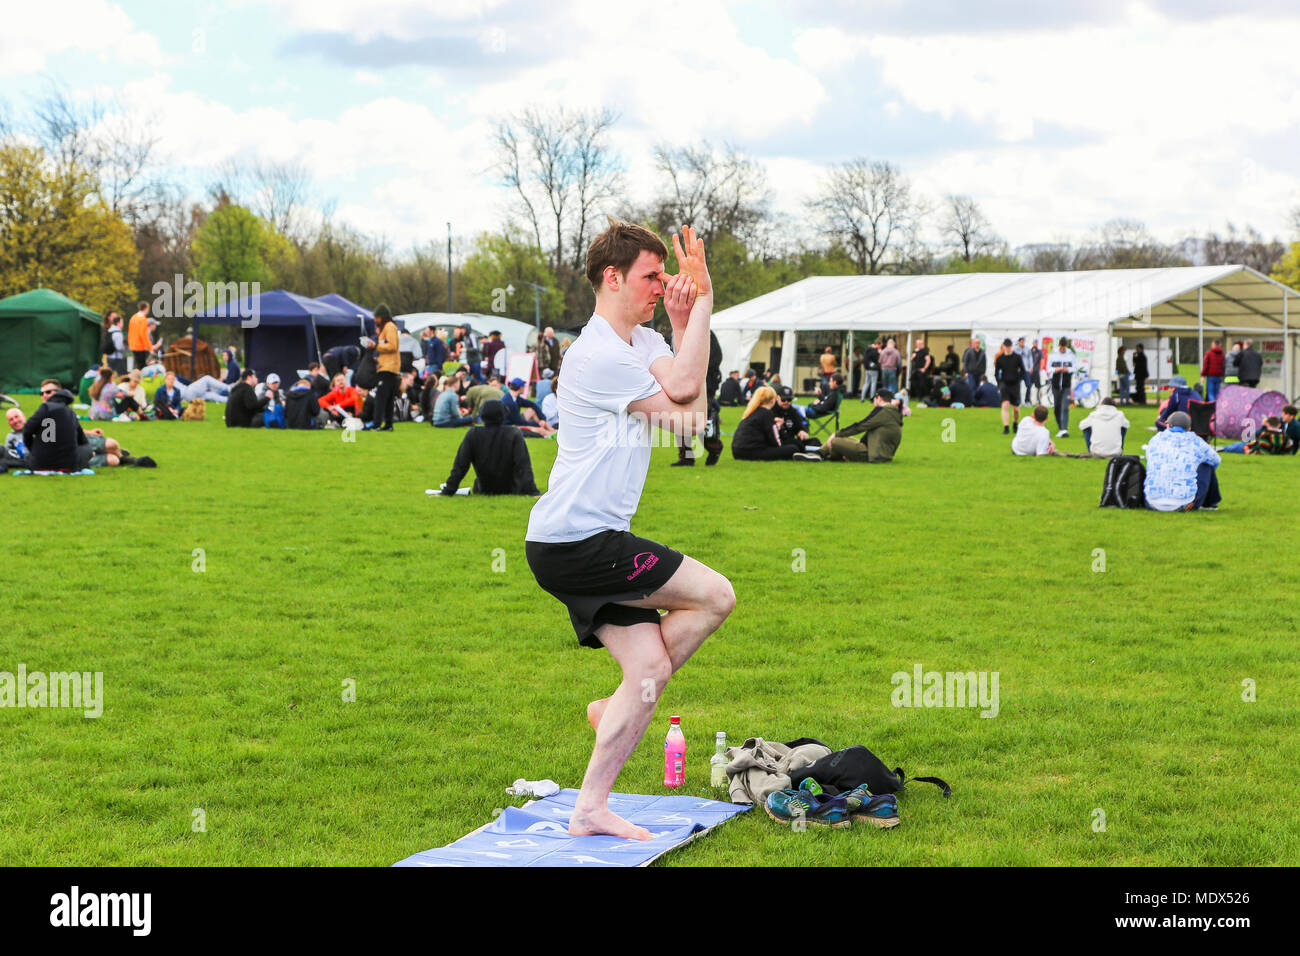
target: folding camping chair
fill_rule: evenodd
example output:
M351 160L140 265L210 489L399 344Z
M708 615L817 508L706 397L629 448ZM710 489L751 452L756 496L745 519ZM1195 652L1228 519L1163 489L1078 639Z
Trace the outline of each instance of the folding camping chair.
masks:
M1216 437L1214 429L1216 402L1209 402L1190 400L1188 404L1188 413L1191 420L1191 431L1203 439L1208 441L1213 445L1217 444Z

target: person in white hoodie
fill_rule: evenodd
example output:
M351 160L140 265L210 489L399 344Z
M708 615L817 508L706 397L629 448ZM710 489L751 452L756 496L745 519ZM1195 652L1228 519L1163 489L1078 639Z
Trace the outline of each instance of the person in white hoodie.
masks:
M1129 421L1117 407L1113 398L1107 396L1096 409L1083 420L1080 424L1090 454L1095 457L1111 458L1122 454L1125 435L1130 426Z

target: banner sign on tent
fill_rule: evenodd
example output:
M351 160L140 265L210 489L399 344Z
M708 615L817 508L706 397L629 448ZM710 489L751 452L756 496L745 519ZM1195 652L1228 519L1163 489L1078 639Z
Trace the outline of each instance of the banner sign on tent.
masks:
M1260 343L1260 350L1262 361L1262 373L1263 377L1281 376L1283 366L1284 342L1281 338L1273 340L1265 340Z

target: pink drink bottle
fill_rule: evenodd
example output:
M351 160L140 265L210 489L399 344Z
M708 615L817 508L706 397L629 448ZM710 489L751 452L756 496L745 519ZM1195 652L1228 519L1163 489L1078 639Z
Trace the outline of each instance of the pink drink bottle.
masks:
M665 764L664 787L675 789L684 784L684 771L686 748L686 741L680 725L682 719L678 716L671 716L670 728L665 740Z

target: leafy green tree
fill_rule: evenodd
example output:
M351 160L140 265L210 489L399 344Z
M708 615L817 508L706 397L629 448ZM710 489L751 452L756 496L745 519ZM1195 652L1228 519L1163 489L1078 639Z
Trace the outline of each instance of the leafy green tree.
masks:
M1274 280L1296 289L1300 289L1300 241L1290 245L1289 249L1276 264L1271 272L1271 276Z
M274 287L280 274L286 272L296 258L296 252L289 241L244 207L228 202L221 202L209 215L195 235L192 252L196 279L203 283L260 283L266 291Z
M138 254L132 240L130 228L97 196L92 178L74 163L56 167L42 149L10 143L0 146L0 298L42 286L56 290L98 311L121 307L134 296Z
M501 314L532 324L535 313L534 290L523 283L530 282L547 287L540 300L541 324L563 327L582 321L587 315L566 317L566 291L554 288L554 275L546 255L521 234L507 233L483 233L476 238L473 252L467 257L460 270L466 311ZM512 284L515 290L513 296L504 292Z

